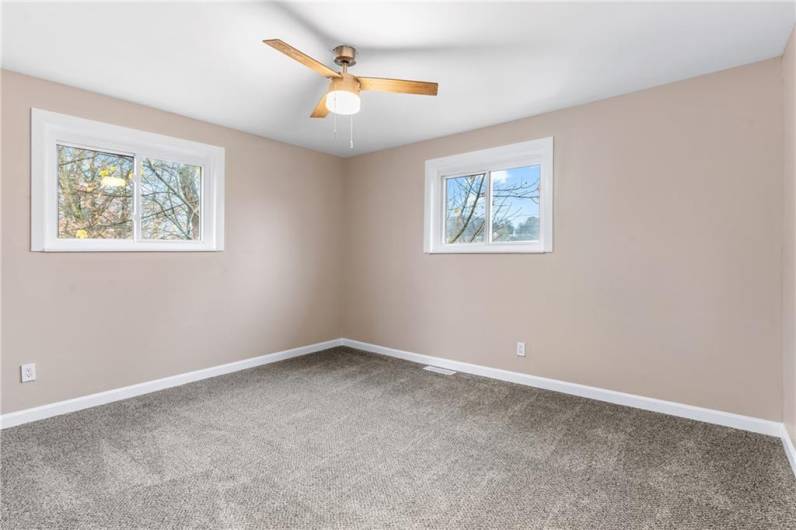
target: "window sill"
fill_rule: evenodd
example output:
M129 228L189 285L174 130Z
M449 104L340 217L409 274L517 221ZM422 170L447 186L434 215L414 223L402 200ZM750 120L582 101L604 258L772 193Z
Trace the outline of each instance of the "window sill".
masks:
M206 242L191 242L155 241L132 243L125 241L118 242L110 241L84 242L77 243L73 241L62 241L58 242L51 242L39 247L32 247L30 251L37 252L219 252L223 251L223 246L218 247Z
M426 249L425 253L430 254L537 254L552 253L552 248L545 248L540 244L505 244L501 245L481 245L443 246L439 248Z

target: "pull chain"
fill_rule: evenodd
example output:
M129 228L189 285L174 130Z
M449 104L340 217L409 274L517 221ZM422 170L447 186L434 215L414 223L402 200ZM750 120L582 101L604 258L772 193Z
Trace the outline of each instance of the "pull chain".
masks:
M333 135L336 139L337 129L337 121L336 117L337 115L336 113L332 113L333 115Z
M353 115L351 115L350 118L350 136L349 147L352 151L354 147L353 132Z

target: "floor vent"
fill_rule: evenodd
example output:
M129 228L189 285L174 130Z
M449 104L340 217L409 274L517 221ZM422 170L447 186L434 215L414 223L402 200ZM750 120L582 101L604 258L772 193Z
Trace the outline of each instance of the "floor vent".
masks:
M445 375L452 375L456 373L455 371L443 368L432 366L426 366L422 369L429 371Z

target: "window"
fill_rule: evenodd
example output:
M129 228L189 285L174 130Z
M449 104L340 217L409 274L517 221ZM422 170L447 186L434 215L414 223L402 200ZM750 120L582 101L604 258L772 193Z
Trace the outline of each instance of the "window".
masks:
M425 252L430 253L539 253L552 251L553 170L553 138L544 138L495 148L426 161Z
M224 152L223 148L49 112L33 108L32 116L31 178L32 200L31 249L36 251L223 251L224 203Z

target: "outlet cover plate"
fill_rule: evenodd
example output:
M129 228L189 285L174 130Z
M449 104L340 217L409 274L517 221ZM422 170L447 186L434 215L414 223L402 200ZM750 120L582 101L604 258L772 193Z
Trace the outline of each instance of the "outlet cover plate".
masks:
M36 367L35 363L28 363L20 366L21 378L21 383L36 381Z

